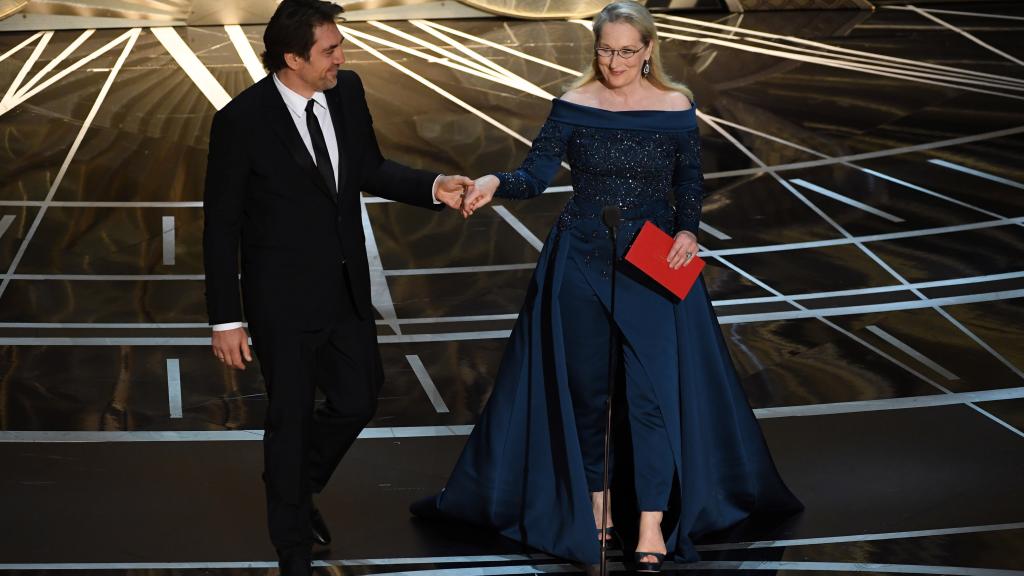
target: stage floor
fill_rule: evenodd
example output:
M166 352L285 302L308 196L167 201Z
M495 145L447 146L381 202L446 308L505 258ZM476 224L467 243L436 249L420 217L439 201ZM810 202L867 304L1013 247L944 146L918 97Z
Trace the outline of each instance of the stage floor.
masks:
M671 568L720 574L786 572L962 574L968 576L1024 575L1024 112L1024 5L997 2L883 7L875 12L677 13L658 16L667 68L695 90L701 116L707 193L701 237L708 285L740 376L784 478L808 507L802 516L775 527L747 526L701 545L704 562ZM262 26L0 33L0 471L0 574L264 574L276 566L265 528L259 439L266 399L257 365L238 373L222 369L209 353L202 280L202 191L210 122L216 108L253 82ZM317 552L325 574L481 574L576 573L580 569L477 530L414 521L406 506L440 489L486 399L539 250L570 190L564 169L544 196L497 203L465 222L455 212L433 213L367 196L363 203L386 376L378 414L319 501L336 543ZM345 24L347 65L362 76L384 153L409 165L474 176L518 166L556 97L589 60L590 32L582 23L485 20Z

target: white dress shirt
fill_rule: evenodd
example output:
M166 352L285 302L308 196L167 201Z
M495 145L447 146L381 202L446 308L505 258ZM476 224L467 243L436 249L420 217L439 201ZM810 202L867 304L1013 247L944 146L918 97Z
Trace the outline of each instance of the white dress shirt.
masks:
M308 99L290 89L273 74L273 81L283 99L302 140L314 163L316 159L305 117ZM339 150L338 143L326 98L323 92L314 92L312 99L315 103L314 108L314 113L323 133L332 165L337 191L341 192L341 186L338 182ZM244 323L239 321L212 325L213 331L225 331L243 327ZM432 196L434 204L439 204L436 195L441 176L440 174L433 183Z
M273 80L284 101L292 119L307 150L315 164L316 158L306 120L306 107L309 99L293 91L278 79L277 75L273 74ZM314 113L323 133L334 174L336 189L340 190L341 186L338 186L338 170L339 158L338 143L325 94L318 91L313 94L312 99L315 103L314 108Z

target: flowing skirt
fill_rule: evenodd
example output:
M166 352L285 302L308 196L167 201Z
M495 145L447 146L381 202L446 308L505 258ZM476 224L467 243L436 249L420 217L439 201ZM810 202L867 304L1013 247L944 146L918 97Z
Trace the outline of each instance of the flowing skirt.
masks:
M452 518L496 530L503 535L556 556L588 564L598 563L600 552L567 375L566 341L589 336L573 328L573 318L563 318L559 304L566 267L581 264L588 285L606 306L610 306L610 241L599 222L583 222L565 231L554 228L540 256L524 304L505 351L491 396L444 489L435 497L412 505L416 515ZM738 379L702 279L698 280L683 301L667 296L619 263L614 316L623 340L632 347L654 388L668 435L665 458L671 459L675 472L665 537L669 556L680 562L699 560L693 542L701 536L728 528L756 513L778 514L795 512L803 508L780 478ZM617 252L621 253L638 226L624 225ZM631 459L616 453L615 460L620 468ZM633 476L630 471L620 469L616 479ZM614 491L613 501L622 501L628 495ZM627 519L615 518L620 527Z

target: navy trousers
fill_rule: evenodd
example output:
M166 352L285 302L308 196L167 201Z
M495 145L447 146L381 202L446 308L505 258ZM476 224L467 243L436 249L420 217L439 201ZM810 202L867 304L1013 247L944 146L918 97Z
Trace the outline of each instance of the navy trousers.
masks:
M570 252L559 294L559 301L564 330L573 336L565 339L566 364L570 391L588 487L591 492L600 492L603 486L604 435L606 423L606 404L608 388L608 356L611 334L608 309L593 288L592 282L609 282L606 270L601 270L599 262L580 255L592 253L583 246L574 246ZM635 348L621 334L617 339L625 376L624 384L633 449L634 477L639 511L667 511L674 470L667 431L652 381L639 358L643 351ZM652 318L651 323L664 322L665 318Z

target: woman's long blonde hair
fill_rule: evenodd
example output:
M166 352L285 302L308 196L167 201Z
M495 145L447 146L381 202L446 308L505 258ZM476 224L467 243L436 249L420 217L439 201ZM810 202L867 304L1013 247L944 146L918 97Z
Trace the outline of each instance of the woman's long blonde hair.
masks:
M576 89L601 77L596 50L603 26L611 22L625 22L631 25L638 31L645 46L649 43L653 46L650 59L650 72L645 78L658 89L677 91L682 93L693 101L693 92L684 85L671 79L665 72L661 62L657 30L654 20L649 11L642 5L633 1L621 1L608 4L594 18L592 27L595 41L595 49L591 65L568 89Z

